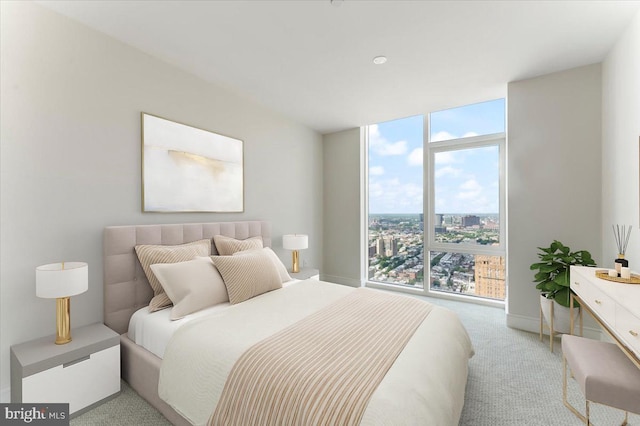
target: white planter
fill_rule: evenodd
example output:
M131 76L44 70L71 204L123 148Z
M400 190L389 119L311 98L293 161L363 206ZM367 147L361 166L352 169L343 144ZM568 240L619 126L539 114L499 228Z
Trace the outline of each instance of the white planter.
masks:
M540 300L541 307L544 320L549 327L551 327L551 307L553 303L553 329L555 333L561 333L568 334L570 331L570 309L559 304L541 295ZM579 313L579 309L574 309L574 324L577 324Z

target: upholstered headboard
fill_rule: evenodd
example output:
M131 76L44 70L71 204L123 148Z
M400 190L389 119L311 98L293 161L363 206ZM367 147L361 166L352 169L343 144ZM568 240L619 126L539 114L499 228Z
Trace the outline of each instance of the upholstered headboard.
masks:
M104 267L104 324L120 334L127 333L130 318L135 311L148 304L154 294L135 253L135 246L140 244L173 245L182 244L219 235L242 239L261 235L265 247L271 247L271 228L269 222L259 221L247 221L243 222L196 223L186 224L114 226L105 228L103 245ZM218 254L212 241L212 254Z

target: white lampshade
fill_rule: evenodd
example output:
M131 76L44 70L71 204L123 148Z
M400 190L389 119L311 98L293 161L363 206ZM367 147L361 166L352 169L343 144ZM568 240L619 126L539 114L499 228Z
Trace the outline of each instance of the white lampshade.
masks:
M283 236L283 248L290 250L299 250L308 248L308 235L302 234L288 234Z
M81 262L64 262L44 265L36 267L36 296L43 298L60 298L73 296L87 291L88 287L88 267L87 263Z

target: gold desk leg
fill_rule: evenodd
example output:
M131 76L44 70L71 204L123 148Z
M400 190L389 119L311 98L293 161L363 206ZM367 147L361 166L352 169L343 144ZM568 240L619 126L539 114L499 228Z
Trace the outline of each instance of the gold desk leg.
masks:
M572 292L570 290L570 307L569 305L570 310L569 315L570 313L570 334L573 335L574 333L574 297Z
M581 305L579 313L580 336L582 337L583 335L583 310Z

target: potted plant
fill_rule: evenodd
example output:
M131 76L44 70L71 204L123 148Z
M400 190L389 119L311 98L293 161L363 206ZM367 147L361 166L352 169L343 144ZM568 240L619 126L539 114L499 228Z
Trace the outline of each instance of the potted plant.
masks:
M529 269L537 271L534 278L537 288L541 293L540 300L543 316L547 324L551 324L550 318L551 314L551 304L555 302L553 318L554 318L553 331L564 333L569 333L569 324L570 270L570 265L596 266L589 251L581 250L572 252L570 248L555 239L548 248L539 247L537 255L540 261L531 265Z

